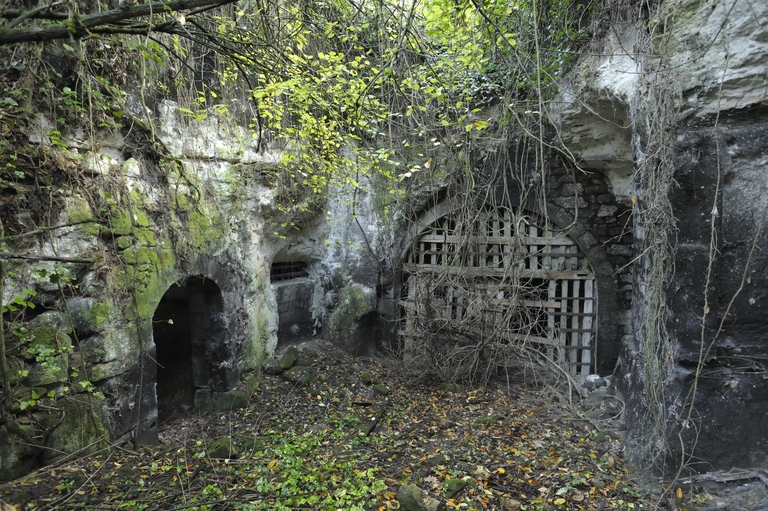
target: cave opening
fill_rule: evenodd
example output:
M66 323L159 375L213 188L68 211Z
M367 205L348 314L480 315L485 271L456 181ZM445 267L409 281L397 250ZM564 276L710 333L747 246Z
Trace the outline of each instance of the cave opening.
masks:
M166 292L156 310L152 322L155 347L155 360L157 364L156 389L159 422L166 422L193 409L195 404L195 394L200 389L217 387L211 365L213 352L225 337L223 305L220 289L214 281L201 277L192 277L181 285L174 283Z

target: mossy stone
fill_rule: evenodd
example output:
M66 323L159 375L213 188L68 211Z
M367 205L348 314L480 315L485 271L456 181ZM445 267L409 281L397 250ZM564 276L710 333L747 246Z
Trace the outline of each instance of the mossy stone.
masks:
M122 365L127 370L135 356L137 356L140 349L139 335L136 329L111 329L95 337L96 342L93 343L92 348L103 350L103 360L107 362L115 361Z
M105 327L116 315L114 303L107 297L104 299L98 299L90 297L75 297L67 300L67 307L70 312L75 327L81 335L89 335L94 332L102 331Z
M362 287L352 286L344 288L341 294L339 306L335 315L335 322L339 323L350 318L359 318L373 310L373 304Z
M383 384L379 383L372 386L372 391L373 389L374 393L380 395L385 396L389 394L389 390L387 386Z
M451 493L456 492L463 489L467 487L475 487L475 482L471 479L463 479L453 478L445 481L444 485L446 492Z
M272 330L270 327L270 318L276 314L266 309L250 309L253 311L251 317L255 317L255 321L250 322L246 343L244 356L240 366L243 371L253 370L260 371L264 362L265 356L264 351L272 336Z
M24 476L37 466L40 449L26 442L26 440L13 433L9 433L6 428L0 428L0 481L9 481ZM24 433L30 437L34 436L34 432L32 427L27 425L17 423L17 425Z
M116 239L116 241L118 249L123 250L130 247L133 243L134 242L134 238L130 236L121 236Z
M127 176L139 176L141 173L141 168L139 162L134 158L128 158L122 165L121 169L123 174ZM135 203L138 197L134 197L134 193L132 191L131 198ZM137 191L136 194L140 196Z
M258 390L261 382L261 376L255 372L246 377L244 381L247 387L249 392L254 393Z
M299 354L298 349L294 346L289 346L286 350L280 360L279 365L279 369L284 371L289 369L294 366L298 358Z
M159 256L156 250L146 247L140 247L138 248L128 248L123 251L123 258L128 264L151 265L157 265L159 262Z
M72 321L69 315L55 310L50 310L42 313L30 321L31 325L46 324L52 325L67 334L71 334L74 330Z
M145 195L141 193L138 189L133 189L130 193L130 200L133 205L143 205L146 201ZM126 164L128 164L131 160L136 161L132 159L130 159L124 163L124 170Z
M152 225L152 223L148 216L146 212L139 210L134 212L134 222L136 226L143 227L148 227Z
M12 385L19 383L22 379L26 377L30 368L21 358L8 355L7 358L7 363L9 374L9 383Z
M56 407L61 411L60 415L50 414L47 419L53 429L49 432L46 442L47 449L43 452L43 463L49 464L66 455L75 453L79 456L84 456L108 447L108 422L102 405L95 397L89 394L82 394L75 397L58 401Z
M157 241L153 230L145 228L140 229L134 229L133 233L137 240L142 246L147 247L153 247L157 245Z
M27 380L28 384L32 386L39 387L56 383L67 381L68 377L69 361L68 356L62 355L58 355L48 359L43 362L39 362L35 364L30 368Z
M215 459L228 459L237 457L237 453L236 446L230 437L223 437L214 441L206 450L208 457Z
M32 360L40 356L53 355L71 351L72 347L72 340L67 334L50 324L43 324L41 325L32 325L27 335L28 342L25 346L24 355L27 360Z
M91 382L98 382L118 375L126 371L127 368L123 360L119 360L106 363L98 364L94 364L89 367L88 377Z
M236 409L241 409L247 407L249 403L249 399L247 395L240 391L233 391L235 390L222 393L216 392L213 395L213 410L217 412L227 412Z
M11 411L21 411L22 404L23 402L26 410L30 410L36 408L37 404L31 402L35 402L46 395L47 391L46 387L31 387L24 386L13 388L11 392Z
M74 195L69 198L66 210L66 216L69 222L83 222L93 219L93 213L87 200L77 195Z
M94 331L98 331L114 317L115 313L114 305L111 300L96 300L86 315L86 317Z
M243 436L245 437L235 439L236 444L240 455L247 455L252 454L256 452L261 451L265 448L265 441L255 436L249 435Z
M329 340L350 352L360 352L362 346L366 346L365 339L360 339L371 334L365 327L365 321L360 321L363 317L375 311L375 290L358 285L344 287L340 294L338 306L331 316L325 336Z
M112 215L109 221L107 230L116 236L130 235L132 227L131 215L129 209L117 209Z
M201 248L208 247L212 241L221 239L225 229L223 220L219 211L214 209L202 212L196 209L189 212L187 221L188 235L188 241L191 246L195 248Z
M440 501L428 495L416 485L411 484L401 486L398 491L397 499L401 510L406 511L436 511L440 504Z
M66 211L66 219L70 222L84 222L77 227L84 233L93 236L99 235L99 225L94 219L93 212L90 205L87 200L74 194L69 200Z

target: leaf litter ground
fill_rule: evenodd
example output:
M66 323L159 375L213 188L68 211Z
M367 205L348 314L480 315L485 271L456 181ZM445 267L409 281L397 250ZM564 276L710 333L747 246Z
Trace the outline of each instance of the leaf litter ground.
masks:
M159 446L123 448L47 468L1 487L0 499L24 510L104 509L189 510L261 509L372 510L398 509L398 489L413 483L440 502L440 509L558 510L640 509L649 507L628 475L619 456L619 441L579 415L576 410L530 386L494 382L483 388L458 385L416 385L386 361L352 358L323 344L321 350L301 353L302 370L315 377L302 387L281 376L265 376L246 409L186 416L161 425Z

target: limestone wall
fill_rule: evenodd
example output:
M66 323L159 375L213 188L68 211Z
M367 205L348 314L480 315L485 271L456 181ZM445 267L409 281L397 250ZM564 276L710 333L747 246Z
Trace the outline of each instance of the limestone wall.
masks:
M101 139L93 151L77 145L77 133L62 134L73 141L69 150L79 180L54 191L61 205L50 225L71 225L54 230L55 235L11 239L8 244L18 252L61 259L7 265L3 303L11 303L21 295L30 304L6 316L17 336L8 339L14 418L25 434L10 433L0 441L0 479L18 476L36 463L49 461L59 452L76 452L102 435L114 439L134 437L139 443L157 440L158 412L155 388L158 370L153 332L157 307L172 284L183 285L193 278L211 281L221 305L216 312L203 304L192 310L201 325L216 324L217 333L199 341L203 347L195 371L195 387L202 392L227 392L248 375L258 376L264 356L275 348L277 315L269 280L269 265L280 241L269 224L278 222L273 193L264 180L276 162L275 152L253 152L244 129L222 123L213 115L203 123L184 123L173 102L159 104L155 137L140 124ZM32 230L25 222L36 191L22 183L14 187L14 201L5 202L6 235ZM70 416L86 402L97 426L73 440L56 421ZM198 341L178 338L180 344Z

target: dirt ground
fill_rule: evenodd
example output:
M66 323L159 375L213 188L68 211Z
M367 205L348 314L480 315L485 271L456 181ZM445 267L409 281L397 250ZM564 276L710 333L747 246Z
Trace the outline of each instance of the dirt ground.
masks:
M265 375L246 408L221 413L189 414L161 425L160 445L148 447L114 446L111 451L47 467L19 480L0 486L0 500L19 510L107 510L130 509L150 510L303 509L379 510L408 508L406 490L419 492L418 497L435 509L548 510L650 509L660 507L687 509L730 509L715 506L715 497L690 484L687 489L672 488L667 499L641 489L631 478L621 459L620 426L616 420L593 422L551 389L499 382L480 387L422 382L417 384L393 362L369 358L355 359L320 342L300 354L296 367L284 375Z

